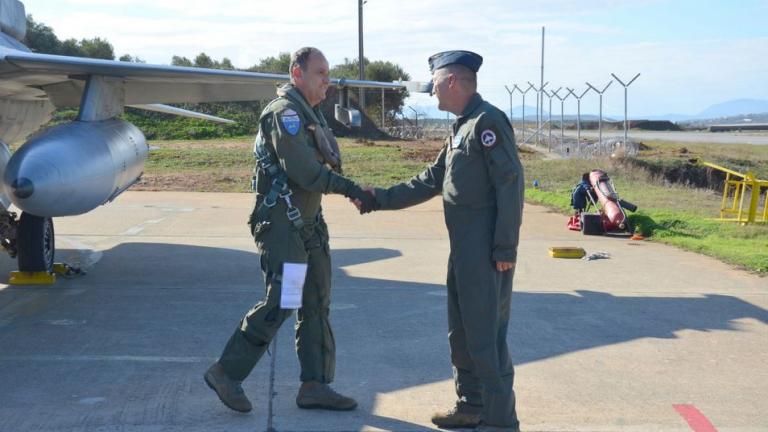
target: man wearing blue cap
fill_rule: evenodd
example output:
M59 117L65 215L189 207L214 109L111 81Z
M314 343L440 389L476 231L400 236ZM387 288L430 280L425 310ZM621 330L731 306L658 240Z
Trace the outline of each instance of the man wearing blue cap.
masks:
M477 91L477 72L482 63L482 56L468 51L447 51L430 56L429 61L432 78L432 92L439 100L439 109L453 113L458 117L452 126L452 135L432 165L411 180L385 189L375 189L375 195L382 209L402 209L425 201L442 192L446 225L449 232L451 249L447 276L449 339L458 401L450 411L433 415L432 422L441 428L466 428L477 427L477 431L519 431L519 423L516 413L513 386L514 371L506 341L512 286L522 214L524 187L523 169L519 160L512 126L504 113L481 98Z

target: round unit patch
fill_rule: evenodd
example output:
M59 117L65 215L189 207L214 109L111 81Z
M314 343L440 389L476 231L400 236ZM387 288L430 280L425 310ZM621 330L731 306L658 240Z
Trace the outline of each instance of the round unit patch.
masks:
M481 134L481 140L482 144L486 147L491 147L495 145L496 143L497 138L495 133L491 130L489 129L485 129Z
M300 131L301 122L297 112L291 109L286 109L281 115L281 121L286 131L291 135L295 135Z

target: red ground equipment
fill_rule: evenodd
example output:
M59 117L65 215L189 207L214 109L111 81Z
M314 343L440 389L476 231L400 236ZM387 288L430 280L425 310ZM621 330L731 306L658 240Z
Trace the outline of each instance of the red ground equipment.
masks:
M579 230L585 234L592 235L603 234L609 232L621 232L632 233L632 229L625 213L625 209L633 212L637 210L637 206L620 198L607 174L601 170L594 170L584 175L581 183L577 186L572 195L572 205L576 211L575 215L570 218L567 227L572 230ZM586 212L591 205L598 211L596 212Z

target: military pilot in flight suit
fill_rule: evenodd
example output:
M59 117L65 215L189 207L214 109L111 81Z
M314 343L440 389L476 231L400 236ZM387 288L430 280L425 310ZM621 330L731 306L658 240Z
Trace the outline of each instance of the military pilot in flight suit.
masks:
M338 410L352 410L358 405L354 399L338 394L327 385L334 379L335 359L335 342L328 318L330 301L331 269L327 227L321 213L321 194L333 193L344 195L362 204L361 212L368 212L376 203L371 194L340 174L341 162L337 144L319 107L329 85L329 65L323 54L315 48L301 48L291 56L290 72L291 82L278 90L278 97L265 108L260 117L260 128L254 147L257 163L254 185L256 204L249 222L260 255L261 267L265 279L266 297L247 313L231 336L220 357L204 375L205 380L227 407L240 412L251 412L252 406L240 385L262 356L282 323L294 311L281 308L281 291L284 263L308 264L296 324L296 348L300 363L302 384L295 402L299 407Z
M425 201L442 192L445 219L450 239L450 254L447 279L448 301L449 340L458 401L453 409L433 416L432 422L442 428L472 428L484 431L519 431L519 423L516 413L513 386L514 372L506 340L510 311L510 300L522 216L524 185L523 169L519 160L512 127L504 113L481 98L477 91L477 73L483 58L469 51L449 51L433 55L428 61L433 75L432 86L441 110L452 112L458 117L452 126L452 135L433 164L422 173L409 181L386 189L375 189L376 198L382 209L402 209Z

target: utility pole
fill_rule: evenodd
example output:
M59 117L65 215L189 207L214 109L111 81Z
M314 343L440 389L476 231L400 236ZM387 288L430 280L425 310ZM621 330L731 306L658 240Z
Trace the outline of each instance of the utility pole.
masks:
M601 91L596 88L586 81L586 85L599 94L599 135L598 144L602 144L602 121L603 113L602 115L603 101L603 94L613 82L612 79Z
M358 0L358 5L359 49L359 80L364 80L364 59L363 36L363 6L368 0ZM365 100L364 88L360 86L359 93L359 99L360 107L361 111L364 111L364 105L365 107L364 98Z
M627 102L627 93L628 87L640 76L640 72L626 84L614 74L611 73L614 79L620 83L624 88L624 140L623 144L626 149L628 138L628 129L629 129L628 125Z
M540 130L542 125L538 123L543 121L543 95L542 93L546 84L544 82L544 70L545 36L545 28L546 27L542 26L541 52L541 64L540 85L540 89L537 98L537 106L539 106L538 101L539 97L542 100L540 105L541 109L541 114L540 116L537 108L537 119L541 119L537 121L537 130Z

